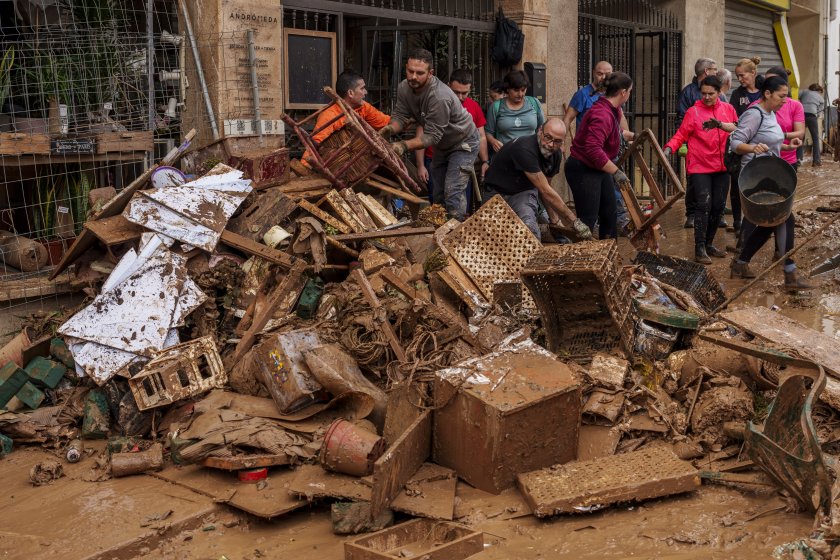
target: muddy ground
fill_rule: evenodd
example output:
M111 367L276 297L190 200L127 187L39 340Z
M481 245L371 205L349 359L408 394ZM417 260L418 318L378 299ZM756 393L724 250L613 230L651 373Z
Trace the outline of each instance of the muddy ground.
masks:
M55 457L47 451L32 448L15 451L0 462L0 480L4 481L0 501L0 558L99 558L104 559L157 558L230 559L283 558L327 560L343 558L343 538L332 534L328 505L312 505L272 521L265 521L214 502L212 498L146 475L93 483L82 480L93 462L90 458L72 466L63 462L65 476L49 485L34 488L29 482L29 469L40 460ZM776 546L807 535L813 525L811 515L785 513L783 503L772 490L705 485L691 494L609 509L598 513L539 520L531 516L515 493L508 492L494 498L459 482L456 512L461 521L485 532L485 550L481 559L572 558L742 558L769 558ZM777 305L781 313L834 337L840 327L840 275L831 272L819 278L823 285L809 296L781 294L782 271L774 271L732 306ZM796 208L802 211L826 205L840 193L840 164L828 163L817 169L802 167ZM692 230L682 229L683 208L681 203L664 220L663 253L690 258L693 250ZM796 257L804 271L837 251L834 238L820 238ZM729 259L715 259L712 269L729 294L742 285L742 280L729 280ZM768 244L753 262L757 272L771 262L772 250ZM733 243L733 234L719 229L717 247ZM633 253L628 243L621 242L626 262Z

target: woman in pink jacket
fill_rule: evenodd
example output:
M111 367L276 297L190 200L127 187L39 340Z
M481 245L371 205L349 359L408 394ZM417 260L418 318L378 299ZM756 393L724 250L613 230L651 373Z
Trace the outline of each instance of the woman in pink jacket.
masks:
M710 256L722 258L726 256L726 252L715 247L713 242L724 208L729 186L729 176L724 163L727 139L737 120L735 109L730 104L720 101L721 81L714 75L702 79L700 86L701 98L687 111L680 127L665 147L666 156L678 150L684 143L688 142L688 149L686 167L695 191L696 203L694 219L695 261L705 264L711 264Z

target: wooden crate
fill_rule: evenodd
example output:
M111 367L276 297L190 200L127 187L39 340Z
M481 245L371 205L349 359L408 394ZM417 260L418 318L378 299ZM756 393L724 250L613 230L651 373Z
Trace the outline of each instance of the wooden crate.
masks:
M50 139L47 134L39 133L0 133L0 155L11 155L40 154L50 154Z
M122 152L151 151L153 148L153 131L136 131L134 132L114 132L98 133L96 136L96 153L100 154L112 152Z
M345 560L385 560L403 556L402 549L416 553L413 557L431 560L461 560L484 551L483 533L454 523L424 519L416 519L344 543Z

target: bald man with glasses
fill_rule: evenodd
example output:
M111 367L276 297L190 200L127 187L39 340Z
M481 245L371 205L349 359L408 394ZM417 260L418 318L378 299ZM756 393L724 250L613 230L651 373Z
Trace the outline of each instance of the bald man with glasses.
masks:
M559 223L561 218L573 227L580 238L591 238L591 230L577 218L550 184L549 180L560 172L563 156L563 146L567 128L560 118L550 118L532 135L519 137L505 144L495 156L486 174L483 197L485 202L497 194L502 197L539 240L540 234L537 218L539 214L539 199L543 201L552 223Z

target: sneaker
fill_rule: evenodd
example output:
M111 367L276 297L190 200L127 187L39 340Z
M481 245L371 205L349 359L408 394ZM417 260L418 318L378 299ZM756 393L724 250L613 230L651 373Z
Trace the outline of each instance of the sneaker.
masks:
M683 227L686 229L690 229L694 228L694 216L688 216L685 222Z

